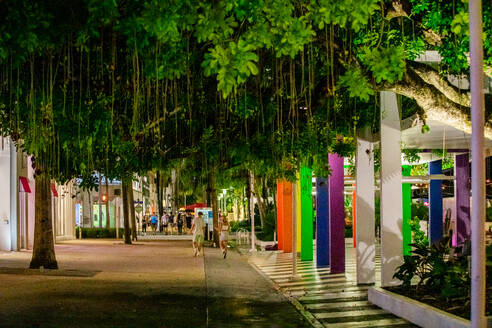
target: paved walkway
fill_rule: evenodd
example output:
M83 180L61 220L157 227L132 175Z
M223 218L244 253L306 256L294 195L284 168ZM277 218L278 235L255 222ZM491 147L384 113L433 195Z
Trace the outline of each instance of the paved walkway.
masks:
M27 270L31 252L0 252L0 327L180 327L307 327L303 318L283 295L276 293L272 286L248 264L246 257L232 251L224 261L218 249L206 248L204 257L193 258L190 241L163 241L139 242L133 245L127 245L111 240L84 240L58 243L56 249L60 270L52 271Z
M275 287L291 300L298 308L312 323L316 327L342 328L347 327L415 327L415 326L369 303L367 295L368 286L357 286L355 275L355 264L354 251L350 244L346 246L346 274L329 274L329 268L316 268L315 261L303 262L297 259L298 273L300 279L296 281L291 279L292 273L292 255L279 252L258 252L250 257L250 263L255 267L268 279L272 282ZM380 258L376 256L376 277L380 277Z

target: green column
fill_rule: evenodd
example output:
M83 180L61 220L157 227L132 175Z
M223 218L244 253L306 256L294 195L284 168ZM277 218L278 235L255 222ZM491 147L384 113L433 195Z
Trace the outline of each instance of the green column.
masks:
M300 173L301 193L301 260L306 261L313 260L313 211L312 188L312 173L310 167L301 167Z
M411 205L412 201L411 196L411 183L402 183L402 200L403 220L402 224L403 254L404 256L411 255L412 246L408 245L412 243L411 228L410 224L411 216ZM411 172L411 165L402 165L402 176L410 176Z

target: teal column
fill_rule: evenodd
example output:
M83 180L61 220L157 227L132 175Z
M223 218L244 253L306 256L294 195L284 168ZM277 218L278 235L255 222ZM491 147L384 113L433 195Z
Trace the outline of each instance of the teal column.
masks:
M301 193L301 260L305 261L309 261L313 260L313 216L312 183L312 173L310 168L306 167L301 167L300 173Z
M403 256L411 255L412 248L410 245L412 242L411 228L410 224L411 218L411 205L412 201L411 196L411 183L402 183L402 208L403 212L402 221L403 219L402 226L403 252ZM410 176L411 172L411 165L402 165L402 176Z

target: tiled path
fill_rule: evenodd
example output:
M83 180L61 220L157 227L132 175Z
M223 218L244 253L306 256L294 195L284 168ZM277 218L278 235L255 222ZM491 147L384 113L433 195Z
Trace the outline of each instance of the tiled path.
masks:
M353 249L347 245L347 253L346 274L329 274L329 268L316 268L316 261L303 262L297 261L299 280L291 280L292 270L292 259L291 254L285 254L281 252L259 252L250 257L250 263L262 274L273 282L274 286L284 294L312 322L314 327L334 327L338 328L349 327L415 327L415 326L369 303L367 295L368 286L357 286L355 278L355 261ZM376 264L377 272L375 277L380 277L380 258L376 257Z

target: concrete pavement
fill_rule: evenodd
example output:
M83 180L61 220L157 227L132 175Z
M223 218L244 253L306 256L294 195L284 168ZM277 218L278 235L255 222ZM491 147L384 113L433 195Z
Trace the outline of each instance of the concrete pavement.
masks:
M31 255L29 251L10 253L0 253L0 327L305 327L301 316L285 298L277 293L247 262L246 258L234 252L230 252L226 260L222 259L220 250L209 248L205 249L205 257L193 258L190 241L164 241L142 242L128 246L113 240L85 240L62 242L55 247L60 268L57 272L27 270Z

